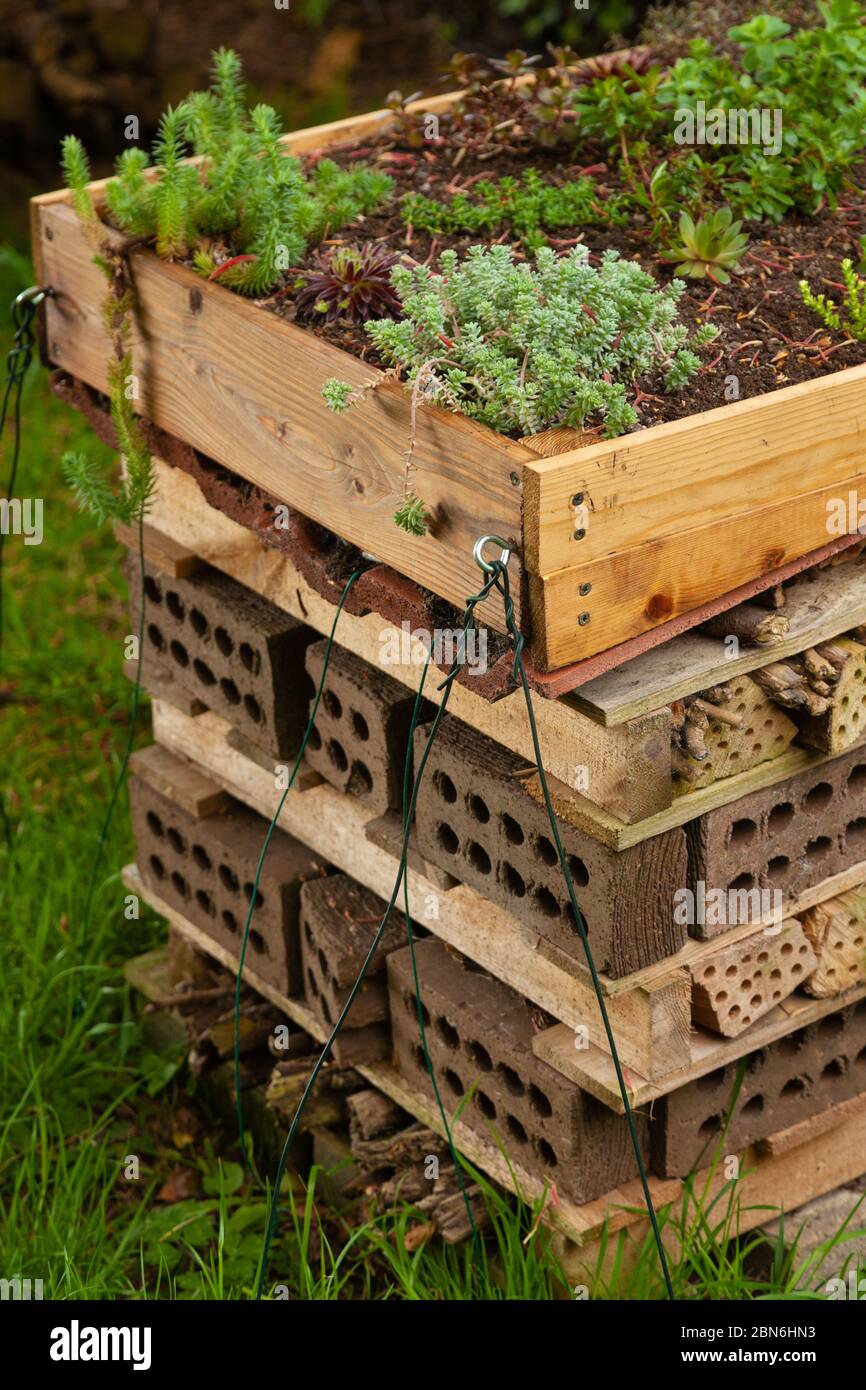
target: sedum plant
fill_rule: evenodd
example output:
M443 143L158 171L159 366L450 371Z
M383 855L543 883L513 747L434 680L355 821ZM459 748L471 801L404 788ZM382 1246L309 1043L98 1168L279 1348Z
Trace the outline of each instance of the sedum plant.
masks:
M577 225L607 223L622 225L627 219L620 196L604 201L594 180L584 176L559 185L543 178L536 168L529 167L519 179L507 176L495 181L481 180L473 187L472 194L458 193L447 204L418 194L406 194L401 207L402 220L429 234L470 233L497 233L504 228L512 230L528 247L535 248L545 244L543 230Z
M715 338L716 329L705 325L689 338L686 326L678 321L677 306L685 284L677 279L663 289L635 262L621 259L615 250L606 250L597 269L589 264L587 247L579 245L561 257L547 247L537 251L534 265L516 262L509 246L473 246L462 261L453 250L441 253L438 272L424 265L394 267L391 279L402 301L403 318L367 322L366 329L379 354L407 377L413 392L413 411L419 400L445 406L507 434L531 434L556 425L579 427L598 422L607 438L619 435L637 423L637 414L627 398L627 389L636 375L660 371L667 391L680 391L700 367L695 350ZM333 378L323 386L323 395L331 409L344 410L360 395ZM413 530L417 531L418 507L411 512ZM407 481L405 504L414 501Z
M845 292L842 304L838 305L823 294L814 294L805 280L799 282L800 291L805 305L818 315L826 326L834 330L843 331L858 341L866 343L866 278L856 271L851 260L847 258L841 262L840 267Z
M143 149L126 149L117 161L115 178L106 186L106 205L112 221L128 235L153 238L159 255L170 260L192 258L195 269L244 294L261 295L272 289L283 272L303 255L309 243L379 207L390 195L393 183L387 175L363 166L344 171L331 160L321 159L306 176L299 160L286 154L281 145L282 127L276 112L264 103L248 111L239 57L231 50L220 49L213 57L213 83L209 90L191 93L180 105L164 112L153 151L153 167ZM64 165L76 205L83 197L77 166ZM190 153L200 157L198 164L189 162Z

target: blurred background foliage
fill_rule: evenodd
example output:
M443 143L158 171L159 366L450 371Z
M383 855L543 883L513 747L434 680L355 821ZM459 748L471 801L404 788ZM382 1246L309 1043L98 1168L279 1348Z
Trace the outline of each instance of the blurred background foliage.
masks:
M499 56L514 46L542 52L546 42L569 43L585 54L598 51L618 38L633 38L650 7L646 0L578 0L524 0L440 0L412 5L403 0L209 0L205 5L182 0L28 0L0 0L0 132L6 165L39 174L49 187L55 185L57 141L70 130L81 136L103 172L124 142L124 118L137 115L143 140L149 141L163 107L206 83L210 51L223 43L240 51L254 98L274 104L291 127L313 124L379 106L390 89L436 91L443 66L454 49Z

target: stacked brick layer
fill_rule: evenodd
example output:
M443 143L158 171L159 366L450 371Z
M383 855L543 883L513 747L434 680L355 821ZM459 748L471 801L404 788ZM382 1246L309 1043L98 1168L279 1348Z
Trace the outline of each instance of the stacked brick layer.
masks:
M239 957L244 927L267 823L263 818L237 803L229 813L196 818L137 777L129 779L138 868L146 885L235 956ZM265 859L250 927L246 963L273 987L288 995L303 992L299 943L299 897L302 883L325 873L327 866L305 846L282 831L275 830Z
M405 686L345 650L334 645L315 725L305 752L307 762L340 792L347 792L380 814L401 807L404 765L407 754L407 739L415 697ZM328 642L319 640L308 647L306 661L312 686L319 687Z
M225 717L241 735L276 757L291 757L298 749L307 719L311 687L304 668L304 652L316 634L274 605L228 577L207 567L186 580L165 577L153 565L146 565L145 589L144 672L163 671L210 709ZM129 583L133 628L138 632L140 592L137 565L130 560Z
M531 1006L516 992L432 938L416 945L427 1044L444 1107L451 1115L474 1086L473 1096L461 1111L461 1119L489 1142L492 1129L515 1162L556 1186L558 1192L576 1202L591 1201L637 1173L625 1121L532 1054L533 1027ZM387 957L394 1056L398 1068L408 1082L433 1095L422 1049L409 950L401 949ZM637 1117L641 1141L647 1144L647 1121Z
M866 1090L866 999L835 1012L749 1055L743 1064L734 1062L677 1090L656 1104L653 1119L653 1169L661 1176L683 1176L697 1166L712 1160L731 1103L739 1065L745 1065L743 1081L722 1146L726 1154L796 1123Z
M473 887L571 955L582 959L584 955L545 810L525 791L520 779L530 765L454 718L446 717L441 724L421 781L416 812L419 851L426 859ZM686 943L686 928L673 922L674 893L686 882L687 863L685 834L679 827L623 851L612 850L576 828L561 823L560 833L597 967L614 976L624 975L669 956ZM416 760L427 736L426 727L416 734Z

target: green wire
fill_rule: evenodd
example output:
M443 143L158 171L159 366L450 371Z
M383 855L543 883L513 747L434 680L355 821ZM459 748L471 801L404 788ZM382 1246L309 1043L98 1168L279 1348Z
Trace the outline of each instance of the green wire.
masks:
M445 692L432 724L418 767L408 807L404 811L404 830L397 875L386 908L355 982L308 1079L294 1114L278 1161L270 1203L255 1294L257 1300L261 1299L271 1243L277 1228L280 1188L290 1149L295 1138L300 1120L319 1074L355 1000L384 933L387 922L395 904L407 865L410 827L413 822L420 783L438 729L445 714L452 685L459 671L457 661L439 688ZM471 624L475 606L486 597L495 584L495 574L484 586L481 592L468 600L464 625L464 635Z
M408 891L408 875L403 875L404 917L410 954L420 1038L426 1067L433 1089L435 1098L470 1225L476 1255L481 1259L480 1237L473 1215L460 1161L454 1145L452 1134L441 1096L427 1044L421 990L415 950L415 940L410 911ZM420 685L417 692L408 734L403 776L402 800L404 835L410 830L407 818L407 803L409 791L409 774L412 763L413 738L421 706L422 694L431 661L429 653L423 669ZM461 651L458 645L457 661Z
M351 574L345 585L336 611L326 647L321 677L303 737L288 781L267 830L259 857L248 906L236 975L233 1052L236 1111L239 1139L245 1165L250 1173L256 1176L247 1153L246 1139L241 1099L239 1035L242 976L253 914L265 858L285 802L296 778L319 707L329 666L337 624L350 590L363 571L358 570Z
M584 919L577 902L573 882L566 858L544 768L537 727L522 654L524 639L516 625L507 569L501 560L490 562L496 576L496 586L503 597L506 625L515 645L514 672L519 678L524 693L538 774L549 822L556 846L561 869L590 972L615 1070L630 1137L636 1160L668 1297L672 1301L676 1300L655 1210L649 1188L649 1183L621 1065Z
M131 702L130 721L127 741L121 764L104 817L98 842L91 868L80 936L78 972L80 976L85 967L89 930L98 873L107 837L112 821L117 801L125 779L135 740L142 685L141 677L144 651L145 608L146 604L144 538L144 508L138 514L139 578L140 582L140 612L138 634L138 658ZM83 993L79 992L73 1007L73 1017L80 1018L86 1004Z

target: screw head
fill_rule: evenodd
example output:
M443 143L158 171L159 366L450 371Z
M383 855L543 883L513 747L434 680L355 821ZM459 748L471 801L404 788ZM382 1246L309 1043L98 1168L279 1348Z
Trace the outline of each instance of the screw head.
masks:
M582 596L587 596L592 590L592 584L588 582L584 582L579 587L579 594Z
M585 528L578 528L574 530L573 536L575 540L579 541L585 538L586 532Z
M579 625L584 626L588 624L591 620L591 614L587 611L579 613L578 621Z
M510 473L510 481L513 487L519 486L520 480L519 475L514 471Z
M576 507L583 504L585 494L582 492L578 492L571 497L571 505Z

